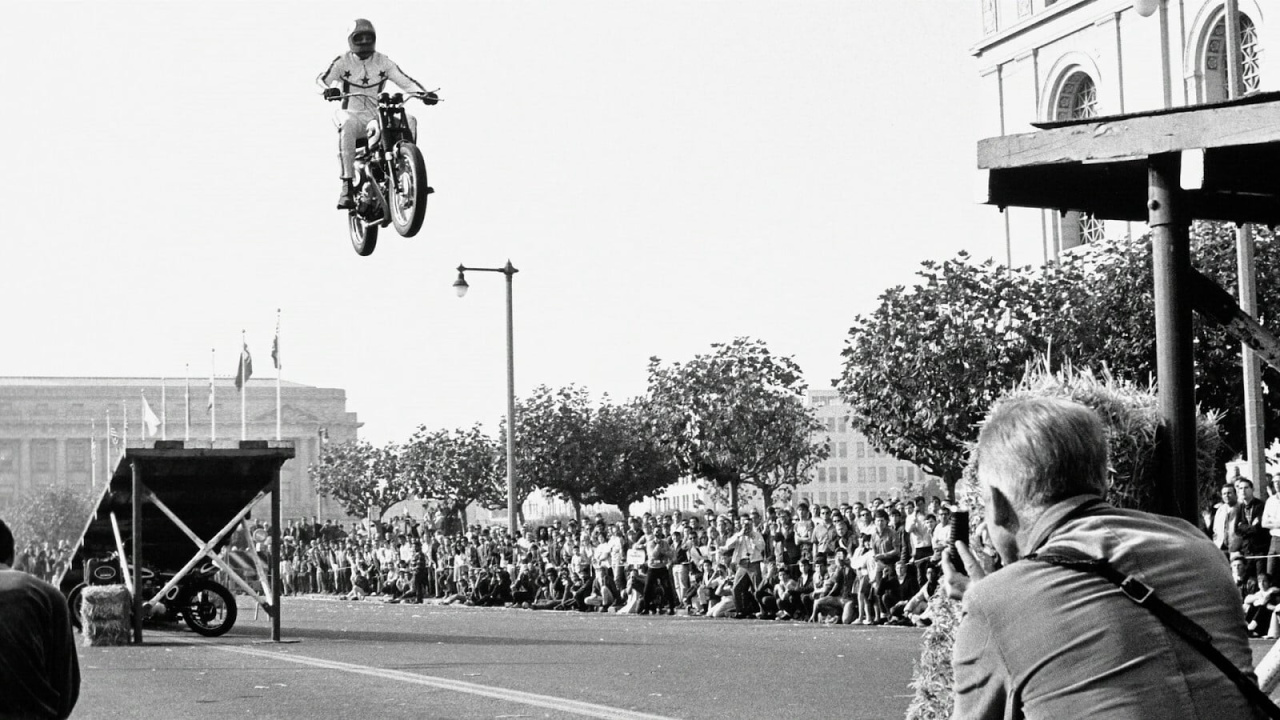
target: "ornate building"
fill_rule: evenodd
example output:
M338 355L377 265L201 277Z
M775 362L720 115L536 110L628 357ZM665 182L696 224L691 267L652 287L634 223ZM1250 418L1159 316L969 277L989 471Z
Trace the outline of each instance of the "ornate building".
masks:
M160 439L185 440L187 447L234 446L241 438L241 395L231 378L217 378L214 388L215 405L211 411L209 379L192 380L189 387L184 379L0 377L0 509L34 489L47 486L90 487L105 482L124 448L149 445ZM287 519L313 515L340 518L344 515L338 505L317 497L307 467L318 458L320 443L354 441L360 424L355 413L347 411L345 391L281 381L281 440L293 442L298 456L282 466L282 515ZM276 380L251 378L245 388L246 438L251 439L276 439ZM148 432L143 399L160 424Z
M980 0L983 38L972 48L982 80L980 138L1031 132L1035 123L1138 112L1221 101L1228 98L1225 0ZM1011 266L1043 263L1074 247L1105 235L1141 235L1146 227L1120 222L1104 222L1066 207L1062 211L1007 209L1004 227ZM1280 12L1280 4L1259 0L1238 0L1241 94L1280 89L1275 72L1268 72L1268 60L1279 42L1280 23L1266 21Z

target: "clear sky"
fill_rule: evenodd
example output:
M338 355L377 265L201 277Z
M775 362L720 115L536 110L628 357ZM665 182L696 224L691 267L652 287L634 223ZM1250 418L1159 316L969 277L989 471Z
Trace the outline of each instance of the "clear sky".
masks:
M921 260L949 258L963 248L980 258L1004 256L999 213L972 202L979 105L977 69L968 49L979 36L976 0L509 1L395 2L154 2L10 0L0 30L9 84L0 124L6 148L0 205L6 345L0 375L183 376L207 379L215 347L219 376L234 375L241 331L245 329L259 378L273 375L268 352L279 307L285 380L343 389L374 442L405 439L420 423L436 429L496 423L506 410L503 276L472 272L464 300L452 290L456 265L515 266L516 391L575 383L622 400L644 392L648 357L683 360L741 334L756 337L801 363L811 387L827 387L839 371L847 328L890 285L910 282ZM314 79L346 45L346 32L355 16L369 17L378 29L378 48L444 100L434 108L412 104L434 194L420 235L404 240L386 228L372 257L354 255L339 211L334 106L321 101Z

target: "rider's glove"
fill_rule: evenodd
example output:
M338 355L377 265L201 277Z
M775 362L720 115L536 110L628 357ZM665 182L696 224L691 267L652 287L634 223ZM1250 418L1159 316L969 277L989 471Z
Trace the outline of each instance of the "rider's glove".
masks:
M438 103L439 99L437 93L433 92L427 92L422 95L421 99L424 104L429 105L434 105Z
M339 88L329 87L323 90L323 97L327 100L335 100L339 98L341 94Z

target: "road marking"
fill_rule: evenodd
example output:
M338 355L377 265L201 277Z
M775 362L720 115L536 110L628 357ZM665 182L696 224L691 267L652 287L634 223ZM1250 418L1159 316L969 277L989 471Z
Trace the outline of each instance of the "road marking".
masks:
M287 661L325 669L329 669L481 696L606 720L674 720L668 717L631 711L574 700L476 684L462 681L329 660L294 654L288 654L248 648L210 644L206 646L218 650L263 658Z

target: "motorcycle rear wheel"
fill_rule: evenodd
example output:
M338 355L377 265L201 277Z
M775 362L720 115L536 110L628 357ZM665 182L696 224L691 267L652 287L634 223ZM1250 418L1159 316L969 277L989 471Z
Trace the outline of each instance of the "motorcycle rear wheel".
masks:
M184 620L191 629L202 636L215 637L223 635L232 628L237 618L238 610L235 599L231 592L219 583L207 580L201 580L192 583L184 594L181 603L181 610Z
M428 196L427 174L422 154L415 144L408 142L397 143L392 156L391 178L392 184L390 203L392 222L397 232L404 237L413 237L421 228L425 215Z
M350 212L348 220L350 238L355 252L361 256L368 256L375 250L377 239L378 227L377 223L367 223L354 212Z

